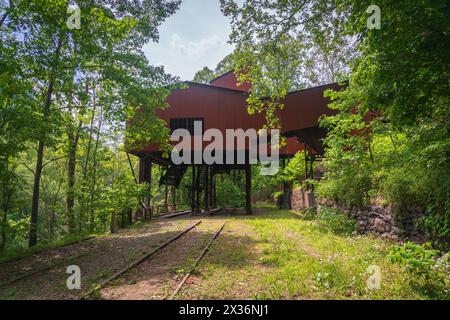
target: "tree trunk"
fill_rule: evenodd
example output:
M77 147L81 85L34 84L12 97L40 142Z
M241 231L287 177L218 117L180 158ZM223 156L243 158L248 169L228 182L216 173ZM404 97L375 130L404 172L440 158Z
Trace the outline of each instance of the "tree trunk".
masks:
M10 178L8 174L7 177L2 189L3 201L3 209L2 207L3 214L1 222L1 231L2 235L1 237L0 252L4 250L6 246L6 239L7 241L6 232L6 226L7 218L10 207L10 203L13 192L11 186L13 182L11 178ZM8 162L6 162L6 166L5 171L9 171L10 169L8 167Z
M80 117L78 128L74 127L75 120L73 114L73 101L75 73L71 74L71 80L69 88L68 99L68 112L70 119L67 130L68 146L68 154L67 156L68 160L67 173L68 183L66 196L66 200L68 223L68 230L70 234L76 233L76 225L74 208L75 200L75 195L74 191L75 183L76 161L76 156L79 138L79 134L82 126L82 121ZM77 45L75 42L74 47L74 64L77 65L77 57L76 53L77 49ZM81 227L79 231L81 232Z
M212 208L216 208L217 207L216 202L216 175L212 174L211 183L211 206Z
M245 170L245 179L246 199L246 212L249 216L250 215L252 214L251 195L251 165L249 164L247 164Z
M46 137L45 131L41 136L38 141L38 146L36 164L34 178L33 193L32 197L31 220L29 234L29 248L37 244L37 229L39 205L40 191L40 181L42 173L42 169L44 153L45 135ZM56 69L59 62L60 53L62 45L62 37L59 37L58 44L55 53L54 62L53 66L54 68L49 80L46 97L43 110L43 121L45 122L48 118L52 101L53 90L54 90L55 75L54 73Z
M10 190L7 190L5 193L4 198L3 209L3 213L1 229L2 235L1 237L0 252L4 250L6 245L6 227L7 217L9 209L9 205L10 195L11 194Z
M1 228L2 234L0 248L0 252L4 251L4 250L6 243L6 232L5 234L6 229L7 213L6 211L5 211L2 218L2 224Z
M101 131L103 123L103 106L101 106L100 112L100 116L98 130L96 140L93 157L93 165L92 182L90 198L90 202L89 209L90 207L89 220L89 228L91 233L93 232L94 228L94 212L93 208L94 194L96 187L96 181L97 153L100 140ZM114 213L114 217L115 219L115 215Z
M202 171L202 168L200 164L197 169L196 184L195 188L196 192L195 201L195 209L196 215L200 214L200 179Z
M67 211L68 219L68 227L69 233L73 233L76 231L76 227L74 209L75 196L74 193L75 181L76 161L76 157L77 149L79 138L79 131L78 129L75 135L74 132L73 127L71 124L68 133L68 166L67 170L68 184L68 188L66 198ZM79 129L82 125L80 120Z
M192 166L192 178L191 197L190 196L191 203L191 211L194 216L196 214L195 207L196 202L195 197L196 191L195 193L196 181L195 179L196 175L196 167L194 163Z
M207 211L209 210L209 166L206 165L205 167L204 184L204 210Z
M93 86L93 105L92 116L90 120L89 136L88 140L88 144L86 154L86 158L84 163L83 172L83 186L87 186L87 174L90 155L91 151L91 147L93 135L93 129L94 121L96 110L96 88L97 87ZM83 192L80 209L79 220L79 228L81 234L83 227L84 212L86 205L85 187L84 189L83 187Z
M166 183L165 187L165 191L164 206L164 212L168 212L169 211L168 206L168 197L169 189L168 191L168 186Z
M42 138L38 143L38 149L34 181L32 200L31 219L30 229L29 236L29 248L37 244L37 230L38 214L38 210L40 194L40 182L42 170L43 157L44 153L44 142Z
M111 214L111 224L110 228L111 233L116 233L116 214L117 213L113 212Z
M176 205L176 187L174 186L172 186L172 210L175 211L177 210Z

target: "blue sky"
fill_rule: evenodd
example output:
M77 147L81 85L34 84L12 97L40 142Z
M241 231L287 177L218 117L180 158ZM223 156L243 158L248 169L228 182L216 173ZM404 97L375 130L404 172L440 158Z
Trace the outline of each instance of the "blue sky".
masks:
M179 77L183 80L192 80L195 72L206 66L214 68L220 60L228 54L232 52L233 46L227 43L231 32L230 22L228 18L224 17L220 10L219 0L183 0L181 5L178 11L164 22L159 29L160 38L159 43L150 43L144 47L144 51L151 64L158 65L164 65L166 72Z

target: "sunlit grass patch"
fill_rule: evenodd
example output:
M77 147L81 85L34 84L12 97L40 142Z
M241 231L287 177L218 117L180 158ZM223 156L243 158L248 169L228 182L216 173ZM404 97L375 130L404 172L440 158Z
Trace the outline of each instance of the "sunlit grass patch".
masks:
M273 210L267 217L256 219L249 219L244 221L253 226L262 239L269 242L271 246L264 249L262 261L276 268L262 279L268 286L267 298L331 298L335 299L348 298L420 298L419 294L412 292L410 287L403 282L405 275L402 269L387 261L386 256L390 243L369 235L341 234L337 234L322 226L317 221L303 220L285 210ZM381 288L377 290L368 290L366 282L370 274L366 271L370 265L375 265L381 268Z
M208 256L199 268L199 275L194 286L184 293L183 298L239 298L262 299L420 299L428 297L413 289L406 280L409 275L400 267L390 262L386 257L392 243L376 238L371 235L362 235L346 232L338 232L322 226L315 220L306 220L286 210L279 210L266 206L269 210L260 215L232 217L228 225L228 231L217 240ZM381 289L368 290L367 281L372 274L368 268L375 265L381 270Z

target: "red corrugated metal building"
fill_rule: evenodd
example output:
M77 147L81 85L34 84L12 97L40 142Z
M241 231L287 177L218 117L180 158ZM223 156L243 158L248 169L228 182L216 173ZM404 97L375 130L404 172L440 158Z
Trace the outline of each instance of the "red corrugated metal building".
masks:
M166 122L168 127L173 126L180 128L191 126L193 120L201 120L203 124L203 131L211 128L219 129L225 136L226 129L260 129L264 126L265 118L263 114L249 115L246 108L249 89L251 85L247 83L238 86L234 72L229 72L213 80L208 84L185 82L187 88L175 89L169 96L167 100L169 107L163 110L158 110L157 115ZM280 157L292 157L296 152L307 148L311 154L320 155L324 153L322 141L326 131L318 126L318 121L321 115L331 115L335 112L327 107L329 102L324 96L325 90L341 88L336 84L331 84L288 93L282 101L284 108L276 113L280 120L282 135L287 136L287 145L280 150ZM193 212L199 212L199 192L203 190L205 201L204 209L214 206L213 193L213 183L215 174L233 169L242 169L246 171L247 212L251 213L251 201L250 196L251 186L250 163L237 165L192 165L193 170L192 191L194 195L192 201ZM149 182L152 161L164 166L168 169L159 183L178 187L180 180L186 171L187 165L174 165L169 158L164 158L157 144L149 142L146 146L138 150L129 151L141 158L140 175L140 182ZM203 185L198 180L204 181Z

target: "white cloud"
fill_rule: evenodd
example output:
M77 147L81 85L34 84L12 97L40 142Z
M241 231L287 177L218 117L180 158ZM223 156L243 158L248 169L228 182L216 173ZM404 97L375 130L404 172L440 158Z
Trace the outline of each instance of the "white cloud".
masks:
M191 80L196 72L206 66L210 68L214 68L220 60L233 51L234 46L227 43L231 29L229 21L221 12L219 0L183 0L180 9L172 16L163 23L159 29L160 37L158 43L151 42L144 47L144 51L151 64L164 65L165 71L173 75L179 76L183 80Z
M179 34L175 33L171 35L170 46L177 50L184 56L190 58L197 58L195 59L203 58L207 54L211 52L217 51L227 46L226 40L216 35L210 36L211 37L202 38L197 41L192 41L183 39Z

